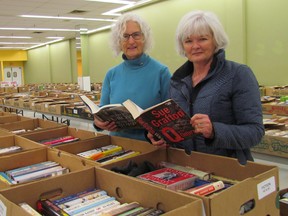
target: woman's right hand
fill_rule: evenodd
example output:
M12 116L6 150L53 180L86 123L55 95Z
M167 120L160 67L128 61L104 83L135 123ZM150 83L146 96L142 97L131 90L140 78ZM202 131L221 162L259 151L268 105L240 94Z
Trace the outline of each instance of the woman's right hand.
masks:
M164 147L162 148L166 147L164 148L168 147L168 144L164 141L166 140L160 139L161 140L156 140L154 136L150 133L148 132L147 136L151 142L152 144L153 145L159 147Z
M117 131L117 124L116 126L115 122L111 122L105 121L106 122L101 121L94 117L94 123L97 127L103 129L101 130L113 131Z

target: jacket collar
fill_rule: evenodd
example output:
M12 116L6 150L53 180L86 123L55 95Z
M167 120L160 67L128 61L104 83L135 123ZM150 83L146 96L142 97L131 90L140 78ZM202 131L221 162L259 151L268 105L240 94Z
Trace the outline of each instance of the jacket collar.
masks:
M194 66L193 67L193 63L188 60L182 66L176 70L171 79L177 81L175 80L180 80L192 74ZM223 61L225 58L225 52L222 48L221 50L214 54L210 69L208 73L208 76L211 76L212 71L216 68L216 65Z

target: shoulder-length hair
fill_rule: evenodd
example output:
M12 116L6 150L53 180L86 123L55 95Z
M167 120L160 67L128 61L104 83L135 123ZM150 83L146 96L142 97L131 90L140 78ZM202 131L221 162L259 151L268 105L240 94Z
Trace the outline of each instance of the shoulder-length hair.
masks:
M183 41L188 38L192 35L201 35L212 34L214 41L216 46L215 53L221 49L225 49L227 47L229 39L221 23L218 18L214 13L206 11L192 11L183 16L180 21L177 28L176 33L176 49L179 55L185 56L185 53L183 45Z
M153 44L152 34L151 29L147 22L142 18L136 14L131 12L129 13L123 14L117 21L115 25L112 27L111 32L111 47L113 52L115 56L118 56L121 52L121 41L123 34L124 33L126 29L126 25L128 21L133 21L139 24L139 26L144 37L144 43L143 52L145 53L149 52L152 48Z

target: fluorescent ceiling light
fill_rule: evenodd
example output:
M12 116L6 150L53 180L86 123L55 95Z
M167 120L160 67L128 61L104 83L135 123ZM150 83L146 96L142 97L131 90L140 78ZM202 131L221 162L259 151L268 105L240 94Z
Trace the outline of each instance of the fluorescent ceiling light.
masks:
M58 42L64 39L58 39L48 42L36 45L25 49L26 50L27 50L35 48L46 45L53 43Z
M92 33L97 32L111 28L113 25L107 25L109 26L105 26L92 30L88 31L87 34L91 34Z
M26 47L0 47L0 49L23 49L21 50L28 48Z
M35 43L31 42L26 43L28 42L0 42L0 44L12 44L10 45L15 44L19 44L17 45L22 44L40 44L38 43L37 43L33 42Z
M122 15L117 12L119 12L127 10L127 9L142 5L152 1L153 0L144 0L137 2L138 3L132 2L130 4L114 9L104 13L101 15L108 15L118 16Z
M124 4L132 4L136 3L132 1L116 0L85 0L88 1L93 1L107 3Z
M54 36L56 37L50 36L52 37L45 37L48 39L64 39L64 37L60 37Z
M33 37L23 36L0 36L1 39L30 39Z
M76 32L80 31L76 29L61 29L45 28L14 28L4 27L0 27L0 30L17 30L22 31L20 30L24 31L22 30L38 31L66 31L70 32L71 31Z
M37 18L48 19L52 19L69 20L74 20L91 21L101 21L112 22L116 22L116 20L112 19L108 19L92 18L75 17L53 16L49 16L35 15L19 15L20 17L31 18Z

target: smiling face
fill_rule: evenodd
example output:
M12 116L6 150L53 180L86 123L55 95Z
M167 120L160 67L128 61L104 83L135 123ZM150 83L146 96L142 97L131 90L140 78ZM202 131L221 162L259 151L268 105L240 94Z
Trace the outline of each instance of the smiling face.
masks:
M212 61L213 56L215 52L216 47L215 44L212 34L208 33L210 34L198 35L191 35L183 41L183 47L185 52L185 56L187 57L189 61L193 62L195 64L206 64Z
M121 49L127 58L128 59L135 59L139 57L143 54L144 42L144 37L141 31L139 24L133 21L128 21L126 24L126 29L121 37L122 37L121 44ZM136 36L136 37L134 36L135 34ZM139 35L140 33L140 37Z

